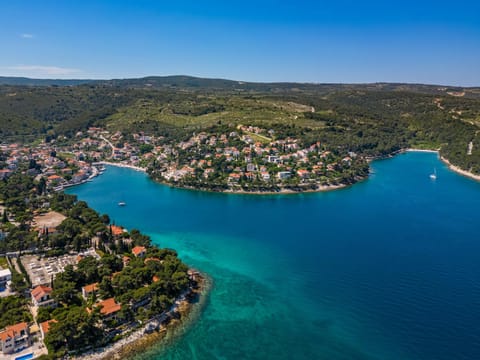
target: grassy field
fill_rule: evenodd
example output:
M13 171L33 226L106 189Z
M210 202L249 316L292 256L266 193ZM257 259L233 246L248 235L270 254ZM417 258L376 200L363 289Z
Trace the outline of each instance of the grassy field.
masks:
M191 101L186 101L180 104L160 103L153 100L139 100L135 104L121 108L118 112L108 117L106 121L110 130L118 130L127 126L153 120L161 124L166 124L178 127L189 128L207 127L222 123L234 125L245 124L257 126L267 126L274 123L294 124L300 126L318 128L324 126L321 122L304 118L303 111L311 111L312 107L292 102L282 102L251 98L236 97L224 98L220 97L210 98L204 97ZM195 109L204 107L206 113L194 114ZM189 114L184 109L193 109L193 113ZM267 139L258 139L263 142ZM213 109L208 111L209 107Z

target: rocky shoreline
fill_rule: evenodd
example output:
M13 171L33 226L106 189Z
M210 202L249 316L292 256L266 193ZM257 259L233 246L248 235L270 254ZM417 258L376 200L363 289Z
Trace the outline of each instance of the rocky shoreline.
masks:
M174 309L170 311L172 315L168 317L160 324L159 328L151 332L147 333L144 327L136 330L124 338L108 346L77 356L71 358L75 360L111 360L130 359L139 354L149 350L156 346L161 342L175 337L183 332L200 314L212 285L212 281L205 274L197 274L197 286L189 288L189 293L181 300L177 300L174 306Z

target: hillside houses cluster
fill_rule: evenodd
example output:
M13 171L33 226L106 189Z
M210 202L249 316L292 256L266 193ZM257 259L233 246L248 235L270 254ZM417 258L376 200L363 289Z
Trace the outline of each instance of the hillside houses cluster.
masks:
M56 300L53 287L49 284L41 284L33 287L30 291L30 308L35 320L30 323L22 322L10 325L0 331L0 359L4 355L17 354L21 352L32 351L37 339L42 341L57 321L53 318L42 322L36 322L35 317L40 308L55 308L62 305ZM118 317L122 309L126 307L135 310L148 305L151 300L151 294L135 302L122 304L113 297L101 298L101 283L95 282L81 287L80 295L87 305L84 310L89 314L97 310L99 317L99 326L108 331L112 325L112 321L116 321L116 327L126 322ZM138 259L147 266L149 262L164 263L159 258L150 255L149 248L142 246L136 246L132 248L129 256L123 255L123 269L110 275L112 280L130 266L130 262L134 259ZM79 255L75 257L74 268L87 256L99 257L91 252L86 252L87 255ZM36 356L46 352L45 346L36 346L35 351ZM159 277L155 274L148 283L143 286L148 286L159 281ZM189 278L195 282L195 274L189 270ZM52 260L46 258L41 261L48 262Z
M48 187L60 189L82 183L98 174L98 170L94 168L91 164L87 162L85 154L80 151L73 151L73 147L61 148L51 144L43 143L34 147L21 146L18 144L4 144L0 145L0 152L5 159L0 169L0 180L9 177L18 169L21 163L28 163L29 165L25 172L29 175L36 176L37 180L43 177ZM60 154L60 150L69 156L60 155Z
M164 182L181 185L186 181L192 186L202 187L211 183L222 184L227 188L234 190L240 185L253 186L276 186L305 185L312 186L323 185L335 182L358 161L365 161L354 153L336 153L319 142L312 143L306 146L294 137L275 138L275 131L253 126L240 125L222 133L211 133L205 132L195 133L186 140L175 142L140 132L127 137L119 132L111 133L101 128L91 127L85 132L77 132L74 144L43 143L34 148L29 148L14 144L0 146L0 152L7 156L4 166L0 166L0 179L9 176L17 167L20 160L32 162L27 172L45 178L47 186L58 190L87 181L97 175L102 173L102 169L92 165L103 161L144 168L148 168L150 173L154 178Z
M222 181L231 187L240 182L257 182L272 183L280 186L286 183L322 183L335 176L335 172L339 172L350 167L357 157L355 153L345 154L341 156L325 149L319 141L306 147L302 147L297 139L289 138L278 140L264 141L254 140L252 132L242 133L243 127L237 131L219 136L203 133L193 136L187 141L181 142L168 151L171 156L157 157L157 166L162 169L159 177L165 181L174 183L186 179L196 179L202 182L207 182L211 179ZM256 134L263 129L247 127Z

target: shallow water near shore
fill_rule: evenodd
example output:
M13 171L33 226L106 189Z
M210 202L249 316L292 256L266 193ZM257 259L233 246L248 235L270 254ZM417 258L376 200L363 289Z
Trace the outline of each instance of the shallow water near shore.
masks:
M213 280L213 288L200 318L169 346L161 345L138 357L145 359L480 359L480 237L478 232L480 221L480 184L451 172L432 153L406 153L387 160L373 162L373 173L368 180L348 188L331 192L293 195L239 195L207 193L169 188L150 181L145 174L126 169L112 167L92 182L69 190L101 213L108 213L113 221L130 229L137 228L150 235L157 245L176 249L185 262L209 274ZM437 181L428 178L435 167L437 172ZM116 205L121 200L128 204L124 207Z

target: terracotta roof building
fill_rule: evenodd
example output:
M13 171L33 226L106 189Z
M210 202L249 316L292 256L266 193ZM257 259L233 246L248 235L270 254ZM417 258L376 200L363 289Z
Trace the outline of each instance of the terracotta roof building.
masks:
M86 300L89 296L97 293L99 289L98 283L95 283L87 285L83 287L82 288L82 297Z
M31 293L32 301L34 305L39 307L44 306L56 306L56 302L55 301L51 296L52 290L53 292L52 288L46 286L40 285L36 287L31 291Z
M10 326L6 327L5 330L0 332L0 347L3 354L10 354L18 351L29 346L30 346L30 342L29 331L27 323L23 322Z
M146 248L142 246L136 246L132 249L132 253L137 257L144 257L146 253Z
M101 307L100 312L103 316L106 319L110 319L115 317L117 313L121 310L121 305L117 303L116 302L114 298L110 298L103 301L97 303L95 306Z
M40 329L42 341L44 339L46 334L49 332L51 324L59 322L57 320L53 319L52 319L44 322L40 323Z
M117 236L119 236L123 234L124 233L124 229L122 227L114 225L111 225L111 229L112 235Z

